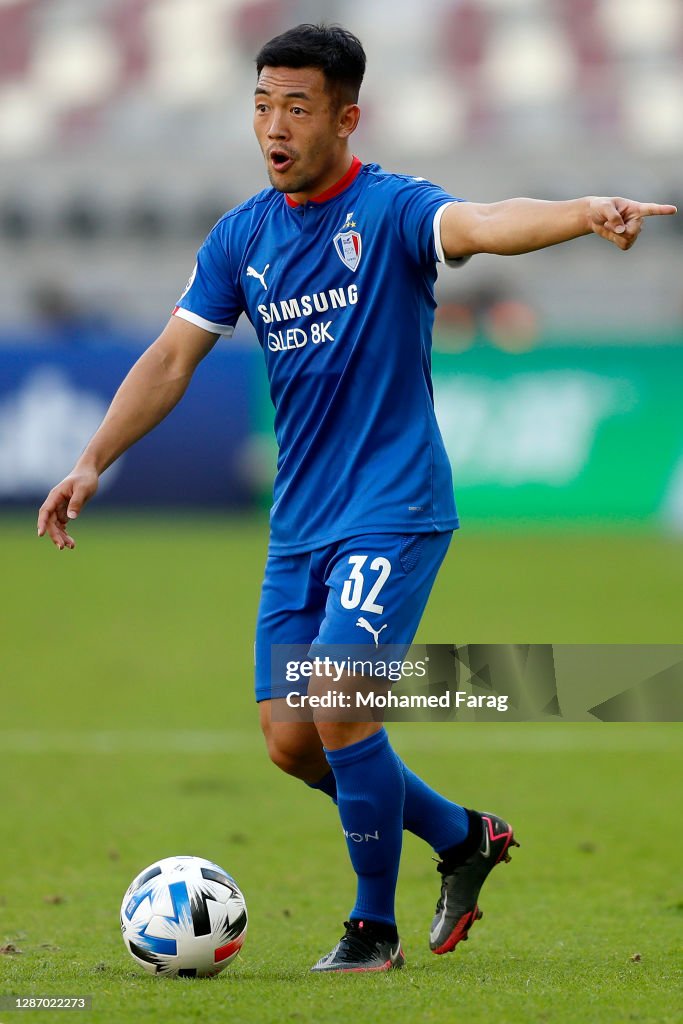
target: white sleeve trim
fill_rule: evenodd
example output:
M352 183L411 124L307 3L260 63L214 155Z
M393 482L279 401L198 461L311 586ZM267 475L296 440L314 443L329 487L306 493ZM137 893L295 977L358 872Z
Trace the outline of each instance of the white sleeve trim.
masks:
M434 243L438 262L454 268L463 266L471 257L467 256L454 259L447 259L445 255L441 238L441 222L444 212L449 206L454 205L454 201L443 204L436 212L433 220Z
M178 306L173 310L173 315L177 316L211 333L215 333L230 337L234 334L234 327L230 326L217 324L207 320L197 314Z

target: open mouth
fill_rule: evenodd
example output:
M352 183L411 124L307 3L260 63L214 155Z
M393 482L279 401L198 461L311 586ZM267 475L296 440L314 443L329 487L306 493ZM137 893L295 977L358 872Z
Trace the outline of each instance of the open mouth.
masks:
M271 165L275 171L282 173L286 172L293 165L293 159L285 150L275 149L270 151L269 157Z

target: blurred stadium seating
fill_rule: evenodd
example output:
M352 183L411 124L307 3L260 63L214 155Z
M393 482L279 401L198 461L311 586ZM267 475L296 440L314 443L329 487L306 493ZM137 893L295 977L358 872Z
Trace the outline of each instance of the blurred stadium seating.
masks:
M195 249L217 216L265 181L249 123L254 54L263 39L301 20L334 20L351 27L363 40L370 57L357 150L364 159L433 178L471 199L491 200L518 193L554 198L595 191L675 201L681 193L683 65L683 5L677 0L424 0L419 5L401 0L279 0L0 0L0 248L5 266L0 291L5 323L22 323L33 315L32 294L42 282L63 286L84 301L132 322L160 323L184 281ZM681 323L683 312L675 260L683 219L656 224L656 240L637 261L606 260L596 246L576 246L519 261L500 261L495 270L509 290L536 307L546 325L590 325L608 309L615 327L666 327ZM483 258L470 268L464 284L450 276L445 287L452 297L490 278L492 262Z
M300 21L338 21L359 34L370 56L355 152L390 169L430 177L465 197L489 201L517 194L556 198L598 192L671 202L681 198L683 67L683 3L672 0L372 0L0 0L0 303L0 505L35 501L70 464L100 418L133 353L153 338L186 282L198 245L220 214L267 182L250 126L255 54L263 40ZM683 333L680 250L683 215L648 224L644 239L628 258L593 238L511 260L479 256L461 273L444 272L439 281L441 308L436 332L435 391L465 513L470 516L615 517L683 526L679 395ZM179 451L198 478L191 491L197 504L242 506L258 497L268 504L273 468L272 414L258 350L234 341L216 351L181 410L123 460L104 486L106 502L141 505L174 502ZM218 455L207 440L212 431L223 439Z

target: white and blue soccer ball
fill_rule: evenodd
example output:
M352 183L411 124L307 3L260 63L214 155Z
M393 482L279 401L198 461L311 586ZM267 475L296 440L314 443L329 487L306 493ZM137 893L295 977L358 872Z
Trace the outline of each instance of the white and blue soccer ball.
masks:
M126 892L121 907L121 925L124 943L134 960L149 973L167 977L211 977L221 972L237 955L244 941L247 928L247 911L244 897L234 879L225 871L213 862L194 856L178 856L162 859L139 873Z

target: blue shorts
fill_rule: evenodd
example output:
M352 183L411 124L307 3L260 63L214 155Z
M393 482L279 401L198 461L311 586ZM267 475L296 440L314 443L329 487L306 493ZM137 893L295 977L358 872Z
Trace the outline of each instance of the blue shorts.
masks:
M255 649L255 692L257 701L286 696L293 688L282 678L274 678L271 663L272 645L360 645L397 645L407 650L413 640L435 579L451 540L452 531L423 534L371 534L349 538L310 552L292 555L268 554L257 621Z

